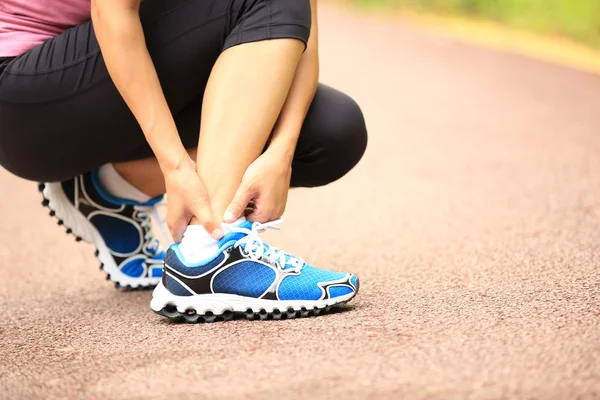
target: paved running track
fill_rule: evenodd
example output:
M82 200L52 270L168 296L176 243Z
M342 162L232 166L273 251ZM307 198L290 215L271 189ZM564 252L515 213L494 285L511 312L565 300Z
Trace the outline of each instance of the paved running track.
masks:
M104 280L90 246L73 242L42 209L35 185L0 172L2 191L0 237L0 399L401 399L598 398L600 393L600 81L596 76L439 37L401 23L327 6L322 11L322 80L353 95L363 107L370 131L370 145L364 161L346 179L322 189L293 191L283 232L269 235L277 244L319 266L356 272L361 278L361 295L342 311L322 317L284 321L220 323L197 325L172 324L149 311L150 292L121 292Z

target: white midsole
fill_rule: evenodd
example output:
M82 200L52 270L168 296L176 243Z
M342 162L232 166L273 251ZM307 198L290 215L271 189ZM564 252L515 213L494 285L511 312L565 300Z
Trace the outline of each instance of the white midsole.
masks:
M87 242L95 245L98 251L98 258L103 264L104 271L109 274L112 281L117 282L123 287L130 286L134 288L141 286L155 285L160 281L160 277L134 278L126 275L121 272L99 232L93 225L69 200L64 192L60 183L44 183L43 195L49 202L50 209L54 211L56 216L63 221L64 225L72 230L73 234L77 235Z
M316 307L320 309L350 300L354 297L355 293L351 293L347 295L329 299L313 301L295 300L268 300L251 298L232 294L207 294L188 296L177 296L171 293L165 288L161 282L154 290L150 306L156 312L160 311L169 304L176 306L178 311L182 313L189 309L194 309L197 314L204 314L209 311L217 315L221 314L226 311L239 312L244 312L251 308L255 313L263 309L270 314L275 308L283 312L290 308L299 311L303 308L310 310Z

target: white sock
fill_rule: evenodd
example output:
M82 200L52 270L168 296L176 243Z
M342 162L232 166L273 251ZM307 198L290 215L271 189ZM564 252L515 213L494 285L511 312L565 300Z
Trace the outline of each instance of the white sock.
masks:
M187 263L197 264L207 260L215 256L219 249L218 240L214 239L201 225L189 225L184 233L183 238L178 247L183 257ZM229 227L238 225L246 220L244 216L231 224L222 224L226 234Z
M115 197L131 200L141 203L145 203L152 199L151 197L142 192L127 181L119 174L112 164L105 164L98 169L98 175L100 182L105 190Z

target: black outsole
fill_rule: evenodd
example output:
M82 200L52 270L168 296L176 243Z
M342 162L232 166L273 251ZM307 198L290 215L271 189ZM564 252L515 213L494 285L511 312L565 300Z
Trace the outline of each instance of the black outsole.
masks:
M290 307L284 311L276 308L271 312L267 312L263 307L257 311L249 307L245 312L237 312L227 311L222 314L215 314L210 311L204 314L197 314L195 309L189 308L183 313L178 311L176 305L169 303L162 309L154 312L169 319L173 322L180 323L201 323L224 322L236 319L257 320L281 320L290 319L311 317L325 314L332 310L349 302L352 298L331 306L308 308L303 307L299 310L295 310Z
M49 216L57 218L57 225L64 227L67 235L73 236L75 241L80 242L84 240L79 236L74 234L71 228L67 227L64 223L65 222L56 216L55 210L52 210L49 205L50 201L44 197L43 192L45 188L45 183L38 183L38 191L42 194L43 200L41 205L49 210ZM121 286L119 282L114 282L115 289L121 289L125 291L144 291L153 289L157 285L141 285L135 288L130 285L125 286ZM111 280L111 275L104 270L104 264L100 263L99 269L106 273L106 280ZM97 248L94 254L97 259L99 255L99 251Z

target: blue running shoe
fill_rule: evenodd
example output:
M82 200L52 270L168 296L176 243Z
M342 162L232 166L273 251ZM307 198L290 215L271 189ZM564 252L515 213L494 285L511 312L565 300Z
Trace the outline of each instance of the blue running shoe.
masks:
M249 319L277 319L320 314L333 306L348 302L358 293L359 281L355 275L318 269L308 265L304 261L265 244L258 234L282 221L275 221L267 224L244 222L229 230L219 244L219 252L210 259L198 264L189 264L183 257L177 244L172 245L166 253L162 280L154 290L151 305L153 311L170 319L191 322L211 322L218 319L229 320L236 314L242 314Z
M39 183L39 189L44 198L42 204L50 209L50 215L58 218L58 224L65 226L67 233L75 235L77 241L83 240L97 246L96 255L101 262L100 268L107 273L107 280L112 280L116 287L130 288L147 288L156 286L161 279L164 254L159 241L154 235L152 227L152 217L157 216L156 207L164 196L157 197L144 204L129 200L117 198L105 192L99 181L97 170L66 181L57 183Z

